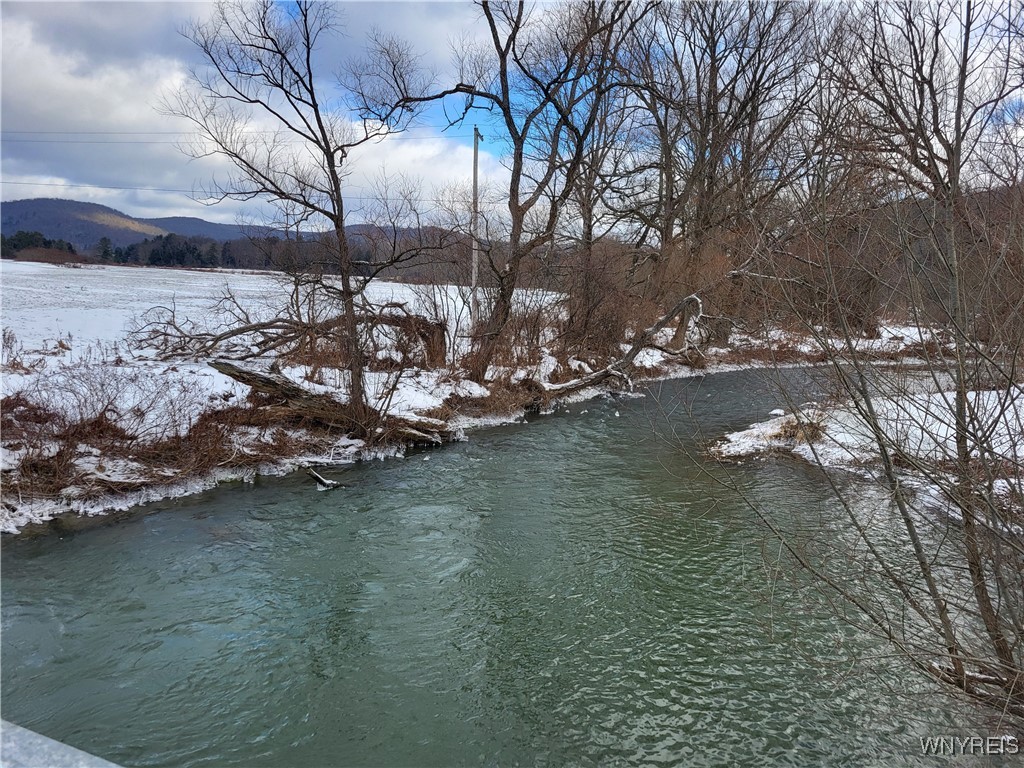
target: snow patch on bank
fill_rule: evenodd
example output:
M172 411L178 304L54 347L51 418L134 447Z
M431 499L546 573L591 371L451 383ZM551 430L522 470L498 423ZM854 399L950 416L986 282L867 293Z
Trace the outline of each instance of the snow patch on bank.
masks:
M735 460L786 452L825 468L838 468L875 476L881 459L876 435L864 413L849 402L824 406L809 404L794 413L786 413L726 435L708 449L711 455L721 459ZM939 476L957 460L956 433L954 413L955 393L943 391L935 392L909 391L898 397L877 397L873 399L874 420L889 452L906 458L911 462L920 461ZM1018 385L1009 389L969 392L967 398L973 457L983 453L988 469L997 473L992 485L993 495L1009 502L1024 497L1024 478L1019 470L1024 460L1024 391ZM930 506L950 509L941 490L910 469L903 471L908 487L930 500Z
M247 468L218 469L212 472L178 481L149 484L129 491L109 493L84 499L74 498L75 487L70 487L60 500L33 500L4 506L0 514L0 533L17 533L27 525L46 523L64 514L71 513L86 517L94 517L127 510L150 503L188 496L212 489L222 483L236 481L253 482L257 476L282 476L307 467L339 466L369 459L388 458L401 455L401 449L366 451L362 442L343 438L331 449L322 453L292 457ZM113 479L122 482L138 479L134 473L127 473Z
M815 459L827 466L872 461L879 455L875 434L865 417L852 404L839 404L827 407L807 406L796 414L784 414L725 436L713 449L716 454L725 457L738 457L783 448L809 459ZM926 393L909 393L898 399L878 397L872 403L878 426L889 444L908 455L932 462L950 462L956 459L954 404L955 393L949 392ZM994 458L1016 463L1024 459L1024 390L1015 387L1012 391L968 392L967 399L974 434L983 434L986 454Z

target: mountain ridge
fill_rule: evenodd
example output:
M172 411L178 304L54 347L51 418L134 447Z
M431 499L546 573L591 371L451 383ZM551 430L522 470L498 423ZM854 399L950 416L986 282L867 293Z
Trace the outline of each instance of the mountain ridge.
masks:
M93 250L103 237L109 238L112 247L123 247L162 235L175 234L187 237L199 236L222 242L244 237L249 229L238 225L221 224L194 217L137 218L102 204L57 198L31 198L0 203L0 230L6 236L12 236L19 230L41 232L46 238L63 240L72 244L81 251Z

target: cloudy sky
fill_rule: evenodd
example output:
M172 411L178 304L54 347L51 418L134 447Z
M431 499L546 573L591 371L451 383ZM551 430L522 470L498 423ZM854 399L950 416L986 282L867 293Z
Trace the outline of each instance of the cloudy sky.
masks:
M189 66L198 62L192 44L178 33L189 20L206 18L210 4L186 2L136 2L0 2L2 34L2 82L0 116L2 123L2 201L51 196L100 203L138 217L185 215L229 223L254 211L232 202L208 208L192 199L194 192L214 176L225 176L224 162L190 160L177 147L189 126L156 110L161 97L184 82ZM421 181L424 198L429 199L439 187L470 183L472 168L472 124L443 129L444 117L434 110L407 133L358 150L347 185L357 214L360 194L368 194L380 174L402 174ZM477 8L468 2L366 2L337 2L345 30L325 52L325 60L358 55L368 32L375 27L410 40L443 85L450 76L450 44L462 35L482 32ZM482 179L501 179L499 149L485 142L481 147Z

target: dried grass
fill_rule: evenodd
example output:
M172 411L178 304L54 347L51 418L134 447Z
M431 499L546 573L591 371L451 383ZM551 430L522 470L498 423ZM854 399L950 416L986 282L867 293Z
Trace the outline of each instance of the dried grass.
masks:
M87 356L85 362L62 364L0 401L0 426L4 448L15 467L4 472L4 495L22 498L55 498L70 491L79 498L142 486L150 482L201 474L219 466L246 466L293 453L295 448L286 431L270 429L281 425L280 416L271 413L265 398L255 395L234 407L212 402L201 381L155 375L152 369L119 365L117 360L97 360ZM242 427L269 433L257 451L239 452L232 435ZM104 476L106 467L121 461L132 468L123 479Z
M484 397L469 397L457 395L450 396L442 407L434 409L424 415L445 420L449 420L456 415L472 417L491 416L512 416L527 411L533 411L543 407L547 399L546 393L534 382L511 383L508 379L492 381L488 383L489 394Z
M822 439L825 435L825 429L821 423L811 420L802 420L797 417L793 417L781 426L774 436L778 439L795 441L797 443L813 443Z
M24 348L18 341L14 332L9 327L2 330L2 344L0 344L0 369L7 373L29 373L39 370L46 362L39 358L31 362L27 360Z

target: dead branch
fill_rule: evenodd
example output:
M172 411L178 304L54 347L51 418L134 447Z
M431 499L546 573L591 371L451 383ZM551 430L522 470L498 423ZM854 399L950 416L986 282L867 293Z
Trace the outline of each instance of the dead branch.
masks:
M618 378L625 381L630 388L632 383L626 372L640 352L647 348L656 346L653 341L657 334L672 323L678 316L691 307L697 307L696 319L700 319L702 308L701 299L695 294L691 294L682 299L666 314L661 317L656 323L634 338L631 348L621 357L604 368L572 381L559 384L540 384L544 391L549 395L563 396L590 387L596 386L611 378ZM686 350L681 349L672 354L680 354Z
M249 360L275 354L285 357L300 351L314 341L336 338L343 328L344 317L337 315L318 320L284 316L262 321L249 321L221 330L205 330L188 321L179 319L174 306L152 308L143 318L143 323L130 335L133 346L155 348L162 360L188 358L193 359L216 356L236 360ZM376 311L358 312L358 324L372 328L387 326L421 349L422 367L435 368L445 364L447 350L445 325L412 313L400 304L388 304Z

